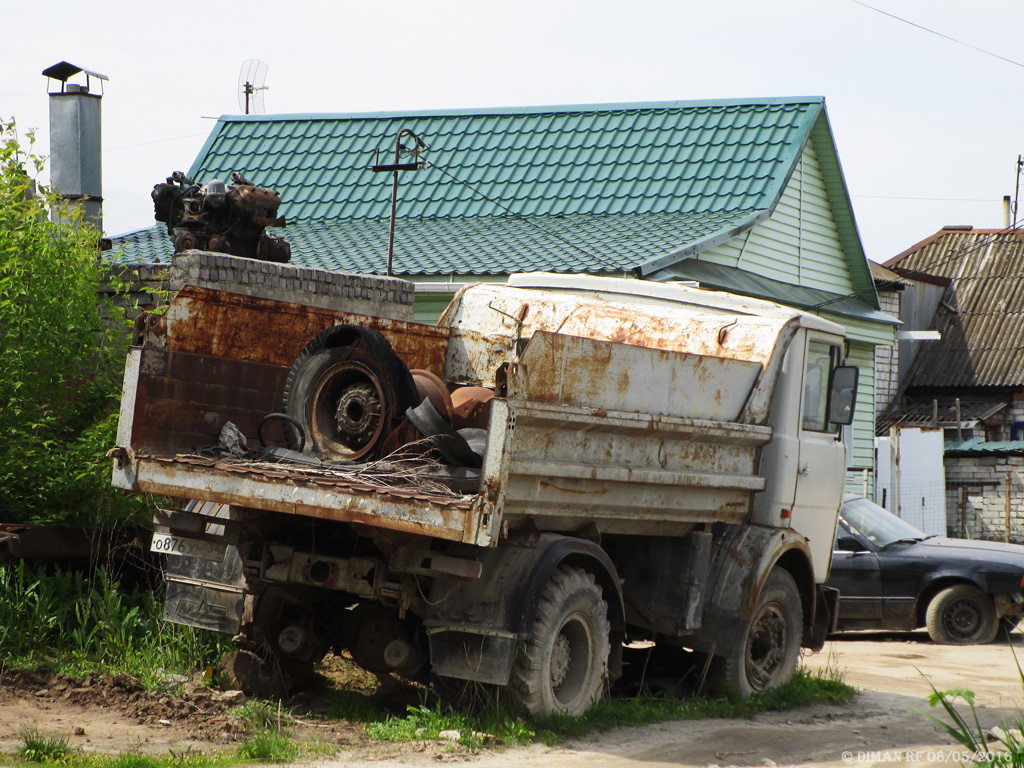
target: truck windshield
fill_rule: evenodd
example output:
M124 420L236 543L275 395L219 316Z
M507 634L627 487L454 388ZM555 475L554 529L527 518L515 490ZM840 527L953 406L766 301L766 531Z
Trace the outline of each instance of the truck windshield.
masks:
M867 540L877 547L882 548L898 541L919 541L926 538L924 533L868 499L861 497L848 497L843 502L840 517L849 530Z

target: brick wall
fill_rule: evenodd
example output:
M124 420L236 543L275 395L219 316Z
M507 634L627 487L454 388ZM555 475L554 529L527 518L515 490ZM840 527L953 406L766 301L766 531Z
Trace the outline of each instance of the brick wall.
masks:
M1009 487L1010 514L1010 540L1016 543L1024 543L1024 456L998 456L945 457L947 527L950 537L1005 541L1007 488Z
M413 320L413 283L401 279L330 271L242 258L224 254L201 251L188 251L174 257L171 264L143 264L124 267L120 271L122 278L135 286L132 295L142 309L151 308L165 302L169 296L186 284L258 297L305 304L325 308L402 320Z

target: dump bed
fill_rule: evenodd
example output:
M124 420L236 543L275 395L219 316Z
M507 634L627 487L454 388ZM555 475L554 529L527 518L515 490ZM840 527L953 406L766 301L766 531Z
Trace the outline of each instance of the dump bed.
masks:
M756 473L757 452L772 436L765 422L781 358L802 316L791 310L757 313L701 304L698 290L689 304L648 305L546 291L491 285L462 290L437 327L185 285L162 316L152 316L138 334L126 367L114 484L124 488L332 520L486 546L530 518L540 529L576 531L591 525L603 532L678 535L703 522L741 522L749 512L751 494L765 486ZM483 463L472 494L453 490L432 461L417 470L414 464L346 467L264 460L211 450L229 420L256 446L259 432L268 445L284 445L284 436L260 422L279 410L290 367L312 337L338 323L381 331L405 366L435 372L452 388L471 384L495 389Z

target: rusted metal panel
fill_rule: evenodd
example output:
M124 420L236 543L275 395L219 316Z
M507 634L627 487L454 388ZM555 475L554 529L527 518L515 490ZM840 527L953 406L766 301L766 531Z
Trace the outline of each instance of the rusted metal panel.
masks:
M509 378L509 396L538 401L675 416L730 421L737 419L762 368L759 363L655 349L540 331L534 334Z
M168 349L172 350L285 367L290 367L305 345L321 331L339 323L374 327L386 337L398 355L409 367L441 372L444 368L447 331L427 325L329 310L310 306L185 285L153 328L153 334L166 336Z
M128 478L135 489L147 492L188 498L357 524L485 546L491 543L487 533L478 527L479 511L468 498L435 496L409 491L343 482L330 482L329 478L294 472L283 466L280 471L255 469L200 457L163 458L137 455L128 473Z
M453 344L447 362L447 372L456 379L479 380L482 373L493 372L496 355L512 356L521 341L527 340L540 330L649 348L711 356L766 365L777 351L776 342L782 328L800 314L793 309L768 316L730 312L715 308L680 304L671 305L618 302L577 294L548 292L491 285L478 285L462 289L438 325L453 329Z
M562 296L505 288L487 288L450 318L451 328L436 328L188 287L181 292L149 338L158 343L133 356L139 374L127 460L114 477L118 486L350 523L487 546L528 516L542 529L572 530L595 525L599 531L678 536L701 522L742 522L748 513L751 495L765 486L755 472L757 451L771 439L771 428L739 420L750 415L751 392L764 388L763 403L770 402L774 368L783 353L793 315L752 317L687 307L631 306L576 295L563 305ZM286 467L254 469L182 454L215 443L222 423L230 418L251 440L261 416L277 409L289 365L312 335L338 321L380 328L407 366L436 370L447 359L446 377L462 382L494 381L494 368L509 361L508 398L494 398L480 495L451 499L406 489L387 489ZM131 462L132 451L149 454Z
M742 522L748 514L751 494L764 488L764 480L755 473L757 450L771 439L770 427L607 410L512 399L495 403L507 409L506 465L499 490L503 517L513 528L519 520L529 517L542 529L575 530L592 521L600 531L655 535L681 535L700 522Z
M287 371L275 366L182 352L173 352L157 348L145 348L136 356L139 373L134 391L135 409L132 447L158 453L171 453L192 451L199 447L216 444L220 430L227 421L232 421L255 444L258 423L265 415L281 409L281 395Z

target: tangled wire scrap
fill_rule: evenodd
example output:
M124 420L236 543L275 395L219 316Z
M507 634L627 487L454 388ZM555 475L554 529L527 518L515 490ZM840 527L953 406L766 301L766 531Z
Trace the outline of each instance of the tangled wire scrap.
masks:
M313 479L325 479L340 480L347 484L370 486L382 490L411 490L430 495L457 498L464 495L451 487L448 467L433 456L431 440L423 439L407 443L400 449L380 459L365 463L321 460L309 455L303 455L301 460L296 460L294 451L287 457L250 450L243 434L229 421L222 431L219 444L198 449L197 454L205 458L214 458L233 467L260 472L268 471L275 472L287 471L290 476L304 476Z

